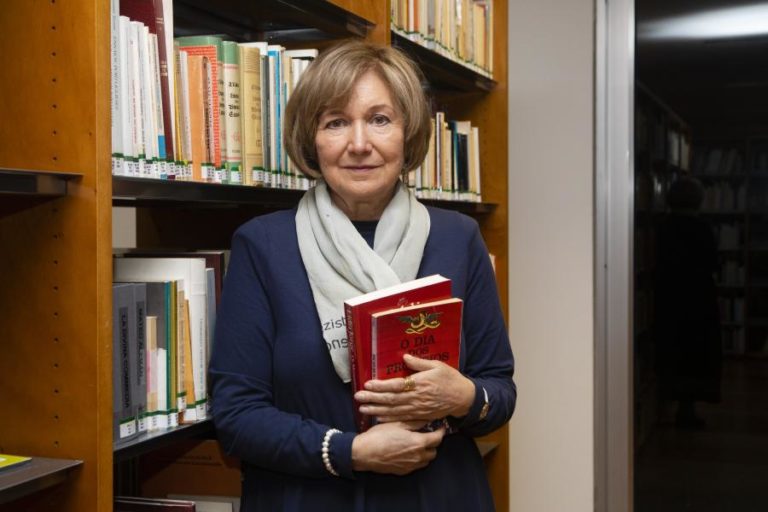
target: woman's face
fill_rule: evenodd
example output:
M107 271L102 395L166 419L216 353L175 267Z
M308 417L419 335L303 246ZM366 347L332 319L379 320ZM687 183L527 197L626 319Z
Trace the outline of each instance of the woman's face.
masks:
M360 78L354 86L348 103L344 107L326 110L321 114L315 138L319 167L328 186L334 203L353 220L373 220L378 219L391 198L402 169L404 145L403 115L395 108L389 89L376 72L370 70Z

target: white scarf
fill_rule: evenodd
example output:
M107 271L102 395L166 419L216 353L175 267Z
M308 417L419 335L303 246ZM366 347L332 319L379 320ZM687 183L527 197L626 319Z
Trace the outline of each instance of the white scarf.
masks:
M402 183L398 183L398 189L379 220L375 231L374 248L370 248L351 221L332 201L326 183L320 180L316 186L306 192L299 203L296 219L296 226L300 253L308 276L323 332L336 372L344 382L350 382L350 370L343 302L353 297L379 289L415 279L419 268L430 227L429 212Z

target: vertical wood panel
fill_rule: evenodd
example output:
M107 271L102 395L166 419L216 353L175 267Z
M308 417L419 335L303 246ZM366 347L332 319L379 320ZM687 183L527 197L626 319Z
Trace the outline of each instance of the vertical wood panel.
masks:
M111 509L112 464L111 451L111 309L109 287L103 278L110 265L109 228L111 193L109 174L109 2L15 0L4 3L0 24L0 61L3 71L0 86L0 167L82 172L83 178L70 185L70 196L38 205L0 218L0 319L4 331L0 344L0 411L0 451L84 460L85 464L64 484L31 496L23 502L24 510L90 511ZM20 504L9 503L2 510L19 510Z

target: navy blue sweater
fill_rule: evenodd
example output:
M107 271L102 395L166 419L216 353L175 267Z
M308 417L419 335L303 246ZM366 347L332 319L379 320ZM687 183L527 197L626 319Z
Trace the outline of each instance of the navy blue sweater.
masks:
M452 294L465 300L460 371L476 383L476 398L468 416L453 421L459 432L446 435L431 465L403 477L351 470L351 444L355 435L351 386L342 382L335 371L323 337L311 290L299 251L295 223L295 209L254 218L235 232L217 323L209 370L214 420L223 449L243 462L242 512L365 511L479 511L494 510L482 460L472 438L495 430L510 419L516 403L516 389L512 379L514 364L490 260L475 220L453 211L429 208L431 227L418 277L439 273L452 280ZM332 437L330 458L341 477L331 476L322 464L321 451L323 436L330 427L344 432ZM485 420L478 420L483 401L482 388L486 388L492 408Z

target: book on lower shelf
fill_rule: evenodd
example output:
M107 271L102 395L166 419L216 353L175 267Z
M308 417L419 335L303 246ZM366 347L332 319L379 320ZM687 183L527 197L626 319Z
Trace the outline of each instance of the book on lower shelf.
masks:
M196 512L196 507L195 502L188 500L184 500L157 498L129 497L120 496L114 497L114 512L151 512L162 511L185 512Z
M0 453L0 472L23 465L33 459L28 456L5 454Z
M346 300L344 304L351 370L353 393L361 389L366 381L372 379L371 362L372 314L394 308L438 300L451 298L451 281L443 276L436 274L371 292ZM371 419L359 413L356 402L354 406L356 424L359 431L367 430L371 424Z
M403 362L403 355L408 354L424 359L438 360L458 369L460 348L463 301L457 297L390 309L372 314L371 327L371 363L372 379L386 379L406 376L413 373Z

